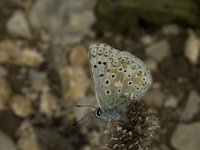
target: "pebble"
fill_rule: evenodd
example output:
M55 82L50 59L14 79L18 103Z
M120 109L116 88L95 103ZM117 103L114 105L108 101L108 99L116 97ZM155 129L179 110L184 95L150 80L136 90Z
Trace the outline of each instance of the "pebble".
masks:
M40 65L44 62L44 57L38 52L32 49L27 48L27 49L22 50L17 56L16 54L15 63L23 66L35 67L38 67Z
M65 45L76 43L81 41L84 36L89 32L91 27L95 21L95 17L94 12L93 10L97 1L98 0L63 0L58 3L57 0L40 0L35 2L35 4L29 15L31 24L34 28L40 29L41 27L43 28L53 36L53 40L58 42L61 43L65 43Z
M48 83L47 76L45 72L43 72L37 71L32 69L32 70L29 71L29 79L31 83L31 87L34 91L39 92L41 92L45 85L46 86Z
M20 150L41 150L40 145L39 145L37 137L35 132L34 129L30 123L31 122L25 121L21 123L21 125L17 132L18 139L17 144Z
M1 131L0 132L0 150L17 150L16 144L14 142L10 137Z
M152 71L156 72L158 70L158 66L157 62L153 59L150 58L144 61L148 68Z
M149 35L144 35L140 38L140 42L141 41L143 45L147 46L153 43L153 37Z
M162 30L163 34L168 35L178 35L180 33L180 29L178 25L176 24L170 24L163 26Z
M190 124L182 124L178 125L178 126L173 134L171 138L171 142L172 146L178 150L199 150L200 146L200 123L198 122Z
M157 90L151 90L149 91L148 91L144 97L144 100L147 105L151 107L158 108L160 108L162 105L164 101L165 97L165 95L161 92L163 91Z
M189 34L189 36L186 41L185 46L184 53L185 57L189 60L191 64L195 65L199 62L198 61L200 50L200 38L198 37L197 36L193 31L190 31Z
M50 117L54 115L55 112L58 108L57 100L55 96L49 92L49 88L48 87L44 87L43 90L42 94L41 95L39 108L40 112Z
M12 99L11 104L10 104L12 109L15 114L16 115L20 117L24 118L28 117L33 113L32 104L30 100L20 95L15 95Z
M14 36L21 37L29 39L33 38L32 37L32 36L27 20L25 15L23 11L19 10L15 11L14 13L8 21L7 24L7 29L10 34Z
M166 40L162 40L158 41L152 44L148 47L145 50L146 55L159 62L160 62L170 55L171 51L170 53L170 45L168 41Z
M176 108L178 104L178 99L177 98L173 96L169 96L166 100L164 104L165 107L172 108Z
M86 66L86 65L88 62L88 56L86 47L83 45L78 45L76 46L71 49L70 58L70 62L73 66L77 66L82 67Z
M7 105L10 98L11 92L11 91L10 87L8 83L5 79L1 78L0 79L0 111L1 111L7 108Z
M83 68L78 67L74 67L70 66L68 67L63 68L65 69L60 70L60 78L63 90L64 97L67 98L67 97L71 98L76 101L79 101L85 98L86 97L86 93L88 89L89 85L89 81L88 77L85 72Z
M192 118L196 115L199 110L200 100L200 96L197 91L191 91L188 98L187 102L183 111L180 117L180 120L183 121L188 121L192 120Z

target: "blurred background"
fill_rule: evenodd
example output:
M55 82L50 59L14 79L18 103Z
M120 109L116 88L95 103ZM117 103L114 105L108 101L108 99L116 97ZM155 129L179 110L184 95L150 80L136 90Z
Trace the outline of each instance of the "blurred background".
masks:
M151 88L142 99L158 118L160 127L149 150L200 150L200 61L199 57L200 47L200 0L195 0L0 0L0 150L104 150L100 145L106 124L92 117L87 118L77 126L71 127L72 123L80 119L91 109L87 108L73 108L74 104L83 104L96 105L94 90L90 74L87 54L89 45L95 42L102 42L120 50L127 50L144 61L151 70L154 82Z

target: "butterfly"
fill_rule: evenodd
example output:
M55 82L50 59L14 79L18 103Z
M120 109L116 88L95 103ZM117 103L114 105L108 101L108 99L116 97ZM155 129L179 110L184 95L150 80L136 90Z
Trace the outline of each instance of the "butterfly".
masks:
M140 100L152 84L152 77L150 72L146 65L138 58L130 53L126 51L120 51L106 44L100 43L98 44L92 44L89 48L89 57L90 69L95 89L95 93L98 104L98 106L95 110L94 113L96 117L104 120L110 122L108 121L118 120L121 116L126 110L128 105L133 101Z

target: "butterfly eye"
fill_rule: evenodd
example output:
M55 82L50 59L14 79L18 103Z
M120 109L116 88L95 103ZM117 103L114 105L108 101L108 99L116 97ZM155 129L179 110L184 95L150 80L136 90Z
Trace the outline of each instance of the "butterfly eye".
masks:
M91 54L93 57L96 56L97 50L96 48L91 48Z
M139 66L135 63L134 63L131 65L132 69L137 69L138 67Z
M113 80L116 76L116 74L114 73L113 74L112 72L111 77Z
M107 95L110 95L112 93L110 92L112 91L109 90L105 91L106 96Z
M98 49L98 53L100 56L103 52L103 49L101 48Z

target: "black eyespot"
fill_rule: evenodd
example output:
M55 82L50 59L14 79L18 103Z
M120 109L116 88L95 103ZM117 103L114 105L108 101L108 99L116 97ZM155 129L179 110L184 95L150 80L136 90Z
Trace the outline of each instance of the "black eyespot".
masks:
M118 93L122 92L121 91L121 89L118 89Z
M104 83L109 84L109 80L105 80L107 81Z
M102 63L105 65L108 63L104 62Z
M110 93L110 91L106 91L106 94L109 95Z
M131 76L129 73L128 77L130 78Z
M113 73L112 75L111 73L111 77L113 80L116 76L117 75Z
M132 81L128 81L128 84L129 86L133 84L133 82Z
M94 65L94 68L97 68L97 65Z
M105 76L104 75L104 74L100 74L99 77Z
M124 70L124 72L127 72L127 70Z
M102 64L101 60L100 62L99 60L98 64Z

